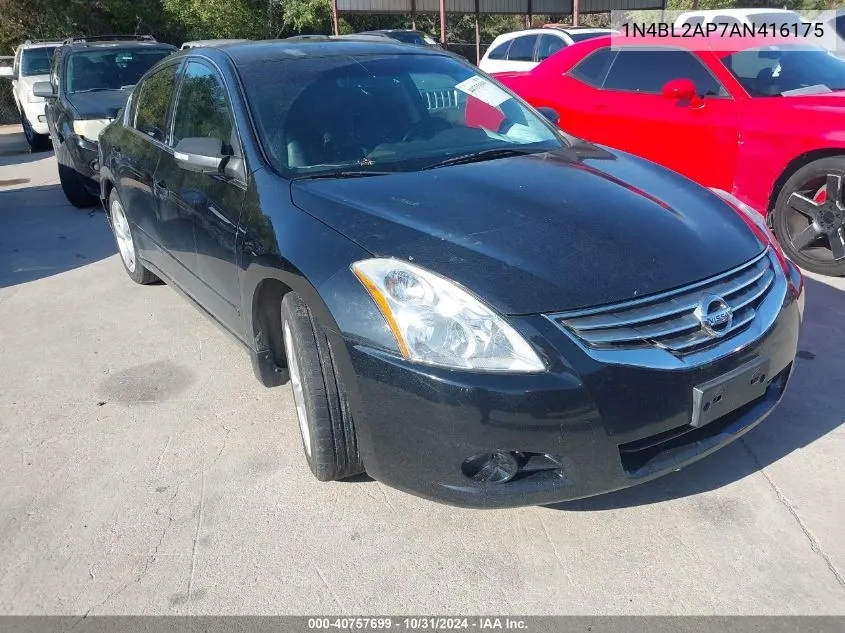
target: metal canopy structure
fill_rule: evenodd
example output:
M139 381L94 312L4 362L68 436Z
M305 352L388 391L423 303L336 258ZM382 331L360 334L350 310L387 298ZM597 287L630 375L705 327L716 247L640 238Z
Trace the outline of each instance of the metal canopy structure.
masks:
M472 14L520 14L559 15L572 14L574 8L580 13L597 13L615 11L658 9L664 8L663 0L579 0L573 8L573 0L476 0L443 0L445 13ZM337 0L337 11L345 13L399 14L427 13L439 13L441 8L441 0Z
M332 0L334 34L339 34L338 16L339 12L350 13L391 14L410 14L414 25L417 13L439 13L441 44L446 42L446 13L474 14L476 21L476 50L479 50L479 32L478 17L483 14L522 14L529 17L536 14L543 15L572 15L572 25L579 25L579 14L618 11L666 9L666 0Z

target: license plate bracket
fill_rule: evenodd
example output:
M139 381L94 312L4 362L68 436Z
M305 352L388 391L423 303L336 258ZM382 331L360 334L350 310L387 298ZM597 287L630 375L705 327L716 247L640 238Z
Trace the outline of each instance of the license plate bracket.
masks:
M691 426L700 427L756 399L766 392L769 377L769 358L760 357L714 379L693 387L693 412Z

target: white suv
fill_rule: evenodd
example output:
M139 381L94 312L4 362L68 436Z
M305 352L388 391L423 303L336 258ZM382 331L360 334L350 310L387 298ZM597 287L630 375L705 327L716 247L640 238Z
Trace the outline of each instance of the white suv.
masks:
M32 41L28 40L15 50L12 83L14 99L20 113L22 126L28 143L33 151L45 150L49 144L49 133L45 113L45 98L33 96L33 87L36 82L49 81L53 52L60 46L62 42Z
M498 36L486 51L479 64L479 68L488 73L515 72L523 72L531 70L548 57L565 47L584 40L605 35L618 34L615 30L603 28L577 27L562 27L549 26L541 28L536 28L508 33Z

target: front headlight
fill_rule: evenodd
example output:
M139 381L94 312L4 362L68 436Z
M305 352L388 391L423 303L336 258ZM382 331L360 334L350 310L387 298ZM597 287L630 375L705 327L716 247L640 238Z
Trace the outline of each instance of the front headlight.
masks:
M108 119L91 119L89 120L75 120L73 123L73 129L75 134L93 142L97 142L100 132L109 124L110 120Z
M351 268L370 294L387 321L405 358L412 361L453 368L498 372L539 372L545 370L545 366L531 347L509 324L465 290L452 281L401 260L378 258L356 262Z
M768 241L782 257L782 252L778 243L774 235L768 225L763 215L728 192L715 188L710 188L710 191L717 195L738 211L749 221L753 224L761 235L762 239Z

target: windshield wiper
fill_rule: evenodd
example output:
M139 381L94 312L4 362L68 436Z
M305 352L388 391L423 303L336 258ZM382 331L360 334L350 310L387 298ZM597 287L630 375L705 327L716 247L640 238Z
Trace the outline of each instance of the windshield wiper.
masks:
M294 180L329 179L361 178L364 177L389 175L396 172L385 171L363 170L345 170L347 171L327 172L308 175L308 174L294 178Z
M490 149L450 158L423 168L425 170L455 165L473 163L502 158L525 155L532 153L531 151L508 148L498 148L494 149Z
M94 92L101 91L113 91L118 89L112 88L89 88L91 89L79 90L75 91L70 94L77 94Z

